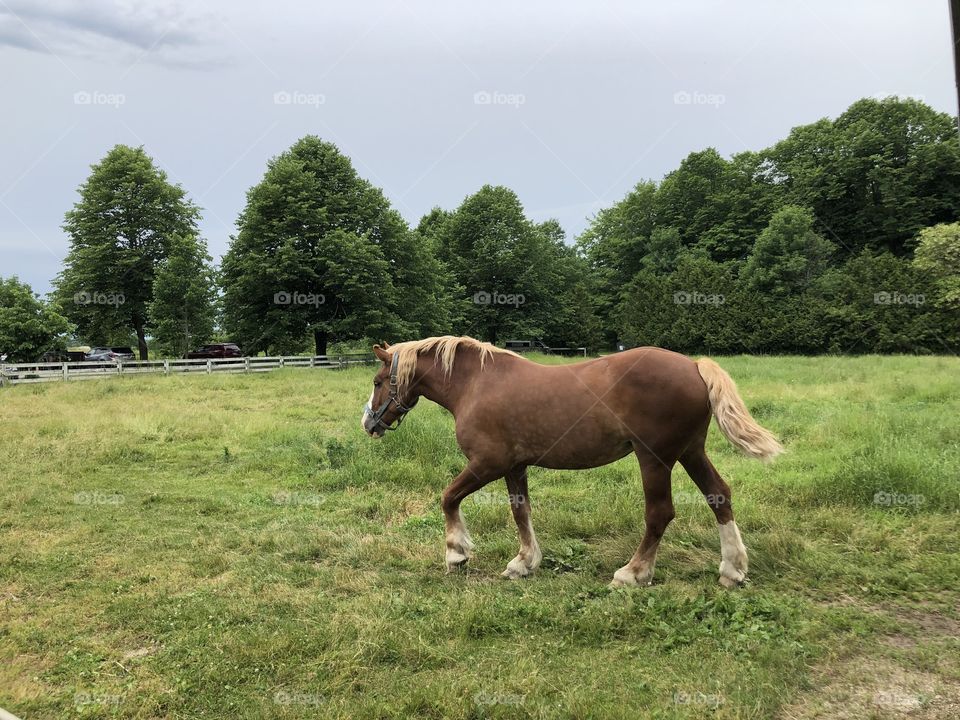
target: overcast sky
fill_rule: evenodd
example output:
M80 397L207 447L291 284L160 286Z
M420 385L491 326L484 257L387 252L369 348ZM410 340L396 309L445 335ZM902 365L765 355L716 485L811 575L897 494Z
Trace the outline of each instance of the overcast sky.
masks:
M940 111L956 112L947 0L687 0L678 3L544 0L466 2L401 0L342 2L119 2L112 0L0 0L0 85L3 102L0 177L0 276L17 275L43 294L60 268L68 244L60 225L90 167L117 143L142 146L203 210L202 231L217 261L225 251L247 189L261 179L266 161L307 133L335 142L413 225L434 205L452 209L486 182L514 188L533 220L557 217L572 241L593 213L621 198L641 179L660 179L692 151L712 146L725 155L773 144L794 126L838 114L859 97L895 94L919 97Z

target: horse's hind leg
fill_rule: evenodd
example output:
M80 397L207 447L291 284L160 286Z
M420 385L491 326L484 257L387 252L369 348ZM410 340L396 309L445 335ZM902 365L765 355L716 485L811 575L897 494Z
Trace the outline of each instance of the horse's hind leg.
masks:
M668 465L648 451L638 447L636 453L640 464L645 500L645 534L638 549L628 564L616 571L611 585L615 587L637 585L650 585L652 581L658 547L666 528L675 515L671 492L671 476L672 462Z
M729 589L744 583L748 569L748 556L733 515L730 487L719 474L707 456L702 443L695 443L681 456L680 462L706 498L717 519L721 543L720 584Z
M466 497L504 474L501 470L494 471L480 466L468 465L443 492L441 506L445 517L446 537L446 567L448 573L464 566L471 556L474 546L464 523L460 509L461 502Z
M520 542L520 549L518 554L508 565L502 576L511 579L516 579L532 574L537 568L543 558L532 526L530 515L530 500L528 490L527 471L525 467L511 469L505 476L509 500L513 516L517 525Z

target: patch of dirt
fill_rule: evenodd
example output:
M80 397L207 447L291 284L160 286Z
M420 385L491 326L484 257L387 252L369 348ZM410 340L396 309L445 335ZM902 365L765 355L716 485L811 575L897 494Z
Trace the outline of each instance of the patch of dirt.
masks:
M944 680L931 673L907 669L885 658L858 657L839 666L821 669L817 679L820 684L781 712L780 720L892 720L902 718L914 720L956 720L960 715L960 683Z
M888 608L866 605L844 595L839 600L828 603L829 607L855 607L861 611L894 618L903 631L884 636L874 652L864 650L857 654L834 658L815 671L814 687L781 711L780 720L897 720L903 718L914 720L955 720L960 717L960 682L955 671L942 675L918 669L912 664L911 656L931 647L942 649L944 659L955 653L954 645L960 637L960 622L935 610L926 611L920 608ZM946 669L941 662L937 669Z
M122 660L130 660L144 657L152 654L156 652L160 649L160 645L152 644L147 646L124 652L122 656Z

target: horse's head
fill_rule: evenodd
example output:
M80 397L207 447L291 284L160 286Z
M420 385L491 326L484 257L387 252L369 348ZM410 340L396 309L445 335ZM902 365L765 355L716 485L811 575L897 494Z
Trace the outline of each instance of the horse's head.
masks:
M373 352L382 363L373 379L373 390L364 410L361 420L361 427L372 437L381 438L387 430L396 429L404 417L416 404L419 398L418 394L410 392L408 388L401 387L398 378L398 353L389 353L389 347L385 342L383 347L374 344Z

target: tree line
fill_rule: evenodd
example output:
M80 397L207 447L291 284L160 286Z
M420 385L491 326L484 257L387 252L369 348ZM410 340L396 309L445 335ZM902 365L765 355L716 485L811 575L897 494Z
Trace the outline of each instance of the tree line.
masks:
M551 346L603 348L659 344L685 353L955 352L960 346L960 149L954 119L914 99L859 100L840 116L799 127L769 149L723 157L713 148L692 153L660 182L641 181L623 199L592 217L586 230L570 244L557 220L532 221L511 189L485 185L454 209L434 208L411 228L378 187L359 176L349 159L330 143L309 135L269 162L262 180L249 190L227 252L216 266L198 229L200 210L142 149L117 145L92 169L63 225L71 246L50 298L40 299L15 278L0 280L0 351L22 361L74 339L98 345L137 343L142 360L152 350L172 356L215 338L236 341L248 354L317 352L374 339L406 339L453 332L495 341L538 338Z

